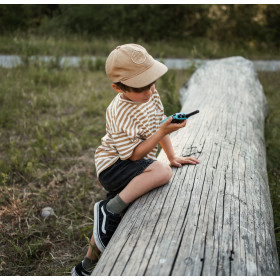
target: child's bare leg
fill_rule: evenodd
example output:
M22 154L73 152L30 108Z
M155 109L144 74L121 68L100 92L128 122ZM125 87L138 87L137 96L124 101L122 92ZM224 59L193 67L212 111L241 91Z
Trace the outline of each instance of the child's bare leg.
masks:
M120 213L127 208L129 204L139 197L153 189L160 186L165 184L171 179L172 175L172 170L168 165L155 161L150 165L139 175L133 178L125 188L118 194L113 198L107 201L102 201L95 205L96 214L95 221L96 224L94 233L95 239L100 250L106 247L113 233L117 227L121 217ZM111 218L111 227L110 232L102 231L103 225L103 221L105 225L106 230L106 222ZM102 222L100 219L101 216Z
M98 261L99 257L99 251L96 246L95 244L94 237L92 236L90 245L86 255L82 261L74 267L73 268L71 271L71 275L74 276L90 276L91 272L95 266Z
M166 164L156 161L149 166L139 175L133 178L129 184L120 192L119 197L126 203L130 203L139 197L153 189L163 185L167 183L171 179L172 175L172 171L170 167Z
M98 259L98 254L99 256L100 252L97 247L94 240L94 236L92 235L91 239L91 243L89 247L87 252L86 257L92 260L92 261L96 261L97 263Z

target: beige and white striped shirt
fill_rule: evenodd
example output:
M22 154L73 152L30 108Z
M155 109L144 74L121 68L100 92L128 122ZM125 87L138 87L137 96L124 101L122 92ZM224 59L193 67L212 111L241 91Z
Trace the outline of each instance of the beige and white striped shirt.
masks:
M111 102L106 111L106 135L101 140L101 144L97 149L95 155L95 164L97 173L97 177L104 170L113 164L119 159L124 160L130 158L136 146L153 135L158 130L161 121L164 117L164 110L158 93L156 90L147 103L139 103L123 99L119 93ZM157 146L145 156L146 159L151 158L156 160Z

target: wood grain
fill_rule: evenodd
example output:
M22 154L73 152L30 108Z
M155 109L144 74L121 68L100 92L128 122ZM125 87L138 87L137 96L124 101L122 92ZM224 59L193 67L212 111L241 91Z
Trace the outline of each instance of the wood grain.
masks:
M201 163L195 166L187 164L181 168L173 168L173 176L169 183L141 197L131 205L92 274L95 275L154 275L158 276L205 275L279 275L279 266L274 233L274 226L267 174L264 134L264 122L267 111L265 95L251 62L241 57L232 57L208 62L198 69L180 91L182 112L187 113L199 109L200 113L190 118L185 128L171 134L172 142L177 155L198 157ZM162 151L157 158L163 162L169 162Z

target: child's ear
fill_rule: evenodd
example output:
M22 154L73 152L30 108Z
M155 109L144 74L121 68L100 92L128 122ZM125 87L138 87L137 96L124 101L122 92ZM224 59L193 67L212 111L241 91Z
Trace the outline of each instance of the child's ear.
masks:
M119 93L123 93L123 92L116 84L112 84L112 88Z

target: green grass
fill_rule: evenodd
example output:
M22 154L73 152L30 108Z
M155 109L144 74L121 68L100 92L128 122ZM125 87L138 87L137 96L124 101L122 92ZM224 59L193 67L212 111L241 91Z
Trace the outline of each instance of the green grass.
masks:
M69 271L84 255L92 230L93 215L92 210L95 202L105 197L105 193L97 181L94 166L94 152L105 132L105 111L115 94L105 73L85 63L85 67L60 69L53 64L37 63L7 70L0 67L0 224L0 275L69 275ZM170 112L180 110L179 97L172 97L186 79L188 72L172 71L158 84L159 91L164 85L163 99L172 100L173 108L169 108ZM45 219L41 217L41 210L48 206L54 208L55 216ZM177 82L175 87L171 82Z
M274 214L275 230L276 240L277 244L278 254L280 257L280 72L264 72L259 74L259 78L264 88L265 94L266 94L269 112L265 125L266 150L267 154L267 168L270 188L271 200Z
M114 95L103 72L91 72L86 69L69 69L61 70L50 66L34 65L28 67L18 68L10 70L0 69L0 90L1 94L0 107L0 121L1 125L0 142L0 182L1 194L0 227L1 231L0 248L6 248L0 255L1 259L1 274L8 275L62 275L69 271L68 265L76 263L81 254L81 248L87 244L86 239L83 234L90 235L92 228L92 219L91 206L105 194L96 182L96 178L93 157L95 147L100 143L100 139L104 134L104 119L105 109ZM41 219L41 209L47 206L53 207L56 215L47 220Z
M92 210L95 202L105 197L105 193L96 179L93 156L96 148L105 132L105 110L115 94L103 70L97 70L103 67L102 63L97 67L86 62L82 67L61 69L54 63L45 64L37 62L13 69L0 69L0 237L0 275L69 275L69 271L84 256L92 230L93 215ZM270 111L266 124L267 161L275 223L277 244L280 249L280 192L279 188L280 176L279 152L280 148L280 118L279 114L280 102L280 85L279 72L273 73L259 73L260 80L264 87ZM176 71L172 70L157 83L157 88L161 94L167 116L180 109L178 90L190 75L192 70ZM41 217L41 209L48 206L54 208L55 216L45 219Z
M0 54L16 54L25 57L32 55L72 56L78 55L81 56L107 56L115 47L124 43L124 42L110 37L106 40L88 36L76 35L43 36L28 34L30 35L18 34L16 33L12 35L4 35L0 36ZM265 43L260 44L253 41L247 42L238 42L236 39L229 42L221 42L215 41L205 38L191 38L186 41L153 41L145 42L141 39L137 40L127 39L126 43L137 43L145 46L154 57L165 58L169 57L176 58L217 58L240 55L250 59L280 59L280 52L278 47L270 46Z

